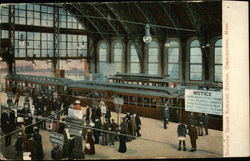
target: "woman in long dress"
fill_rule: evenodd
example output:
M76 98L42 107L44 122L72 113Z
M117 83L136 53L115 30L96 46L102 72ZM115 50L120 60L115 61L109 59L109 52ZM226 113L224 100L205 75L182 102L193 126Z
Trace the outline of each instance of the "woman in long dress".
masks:
M117 136L119 136L119 148L118 152L125 153L127 151L126 142L126 136L122 135L120 135L125 133L122 133Z
M87 135L85 149L84 148L84 153L88 155L94 155L95 153L95 149L93 137L91 130L88 130Z

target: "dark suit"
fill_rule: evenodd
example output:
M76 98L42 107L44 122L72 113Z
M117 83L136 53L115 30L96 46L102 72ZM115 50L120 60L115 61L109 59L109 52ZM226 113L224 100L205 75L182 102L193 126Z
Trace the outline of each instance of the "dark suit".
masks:
M194 150L195 152L196 148L196 139L198 139L198 134L197 127L195 126L191 126L189 129L190 140L191 142L192 150Z

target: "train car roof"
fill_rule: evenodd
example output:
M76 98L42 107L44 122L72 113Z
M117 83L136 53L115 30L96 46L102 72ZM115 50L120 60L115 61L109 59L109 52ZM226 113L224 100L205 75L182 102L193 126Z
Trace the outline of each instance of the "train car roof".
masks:
M67 86L73 88L94 89L92 90L110 91L118 93L126 93L140 95L144 95L155 96L164 97L175 98L179 96L177 92L170 92L166 90L158 90L160 91L153 90L149 88L141 88L141 86L139 85L130 85L131 88L128 88L128 85L125 85L121 86L121 84L115 85L115 83L98 83L96 82L88 83L85 81L78 81ZM132 86L137 86L133 88L132 87ZM167 88L169 87L165 87L163 88ZM176 90L175 88L174 90Z
M125 80L140 81L148 81L157 82L164 83L171 82L174 80L166 79L157 79L151 78L153 79L149 78L139 77L138 78L132 77L125 77L119 76L115 76L108 79L121 79L127 81Z
M80 80L76 81L75 81L71 84L67 86L71 87L75 86L74 85L79 83L86 84L97 85L108 86L112 88L113 87L126 88L130 89L129 88L134 90L135 89L142 89L149 90L162 91L166 92L170 94L173 94L178 92L178 90L174 88L158 86L139 85L135 84L131 84L115 83L104 82L96 81Z
M128 77L141 78L139 77L144 78L152 78L161 79L164 77L160 75L153 75L142 73L118 73L113 76L115 77Z
M28 81L32 82L45 84L58 85L64 86L65 85L72 83L72 80L64 78L60 78L45 76L30 75L18 74L9 74L4 78L9 79L13 79L19 81Z

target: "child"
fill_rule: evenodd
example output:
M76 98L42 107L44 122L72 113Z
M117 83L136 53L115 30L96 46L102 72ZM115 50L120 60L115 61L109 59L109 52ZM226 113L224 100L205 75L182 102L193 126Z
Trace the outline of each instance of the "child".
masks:
M185 143L185 139L186 137L187 131L186 127L184 123L182 123L178 125L177 131L179 142L179 149L178 149L180 152L181 148L181 142L183 142L183 151L186 151Z

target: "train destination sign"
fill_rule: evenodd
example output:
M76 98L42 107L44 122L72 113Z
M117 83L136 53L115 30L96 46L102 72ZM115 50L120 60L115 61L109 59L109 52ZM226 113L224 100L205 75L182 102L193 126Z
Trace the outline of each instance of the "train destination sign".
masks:
M222 115L223 112L222 107L222 92L220 91L212 91L198 90L186 89L185 92L185 110L187 111L194 112L211 114L216 115Z

